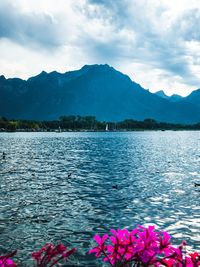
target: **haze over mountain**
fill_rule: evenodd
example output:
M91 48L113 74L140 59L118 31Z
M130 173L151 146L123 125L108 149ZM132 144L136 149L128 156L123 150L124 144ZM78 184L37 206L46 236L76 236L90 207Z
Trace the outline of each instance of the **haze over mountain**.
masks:
M195 123L200 121L200 105L196 98L200 99L200 90L195 91L186 98L181 98L176 101L170 101L171 97L164 97L149 92L133 81L126 75L107 65L86 65L79 70L75 71L67 72L63 74L54 71L50 73L42 72L38 75L30 78L26 81L18 78L8 79L0 75L0 115L8 118L23 119L50 120L57 119L63 115L92 115L96 116L98 120L117 121L129 118L140 120L151 118L160 121L179 123Z

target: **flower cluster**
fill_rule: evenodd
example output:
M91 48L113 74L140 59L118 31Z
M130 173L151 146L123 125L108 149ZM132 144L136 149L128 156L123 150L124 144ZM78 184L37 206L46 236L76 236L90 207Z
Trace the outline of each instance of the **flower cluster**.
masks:
M154 267L164 266L171 267L200 267L200 255L196 252L186 255L186 242L184 242L177 248L171 245L171 239L170 235L166 232L156 231L154 226L150 226L146 228L142 226L139 226L131 231L129 231L126 229L111 230L111 235L109 236L106 234L101 237L98 235L93 236L95 241L96 241L97 245L88 252L91 253L95 253L95 256L98 257L102 256L104 261L109 263L111 266L116 267L132 266L139 267L137 266L145 267L149 266Z
M68 248L62 244L55 246L53 244L49 243L47 243L38 251L32 253L32 257L36 262L36 267L52 267L56 265L62 260L67 260L69 257L71 255L77 250L74 248L70 250L66 249Z
M186 249L186 244L185 240L179 247L174 247L171 243L171 236L166 232L160 231L156 231L154 226L150 226L147 228L139 226L131 231L125 229L111 230L111 235L104 234L101 238L98 234L93 237L97 244L97 245L88 252L90 253L94 253L97 258L102 257L104 261L114 267L182 267L200 267L200 254L197 252L187 254ZM39 251L31 253L36 267L44 267L63 266L59 263L63 260L65 261L77 250L74 248L68 251L67 247L62 244L56 245L49 243L43 246ZM13 257L18 251L14 251L11 253L0 257L0 267L17 267L16 263L9 258Z

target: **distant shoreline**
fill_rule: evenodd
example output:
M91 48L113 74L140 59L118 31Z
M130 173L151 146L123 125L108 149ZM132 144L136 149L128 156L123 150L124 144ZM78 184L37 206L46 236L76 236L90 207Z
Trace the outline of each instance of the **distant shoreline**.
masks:
M39 130L36 131L32 130L25 130L7 131L1 131L0 129L0 133L79 133L77 132L84 133L114 133L131 132L166 132L173 131L171 132L182 131L200 131L200 129L165 129L167 130L159 129L135 129L129 130L121 129L123 130L118 130L114 131L110 130L111 131L97 130L74 130L68 131L70 130L64 130L60 132L52 130L51 131Z
M119 132L142 131L165 131L169 130L173 131L192 130L200 130L200 122L195 124L183 124L163 122L158 122L153 119L149 118L142 121L138 121L133 119L126 119L122 121L117 122L107 121L98 121L95 116L87 116L71 115L69 116L61 116L59 119L50 121L25 120L13 119L9 119L0 117L0 132Z

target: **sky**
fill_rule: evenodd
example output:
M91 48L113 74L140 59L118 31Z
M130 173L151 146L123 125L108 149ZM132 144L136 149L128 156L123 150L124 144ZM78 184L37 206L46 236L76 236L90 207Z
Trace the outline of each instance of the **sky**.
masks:
M43 70L49 72L54 70L64 72L81 68L84 64L107 64L128 75L131 79L152 92L163 90L169 95L174 93L186 96L192 91L200 88L200 0L77 0L0 0L0 73L7 77L19 77L25 79L38 74Z

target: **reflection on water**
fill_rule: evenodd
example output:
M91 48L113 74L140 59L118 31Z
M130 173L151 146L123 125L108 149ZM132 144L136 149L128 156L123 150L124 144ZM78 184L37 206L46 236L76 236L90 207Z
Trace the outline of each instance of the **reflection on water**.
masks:
M0 133L1 152L6 151L6 160L0 159L1 192L0 196L0 253L17 248L19 248L19 255L28 260L27 253L40 248L46 241L61 242L79 248L78 257L79 263L87 266L94 265L92 256L82 257L91 245L93 234L108 232L110 228L126 227L131 228L139 224L155 224L157 228L169 231L177 243L184 239L194 248L200 249L200 192L194 186L194 181L200 181L200 152L199 148L200 132L178 132L166 131L164 132L102 133ZM117 189L112 185L118 185Z

